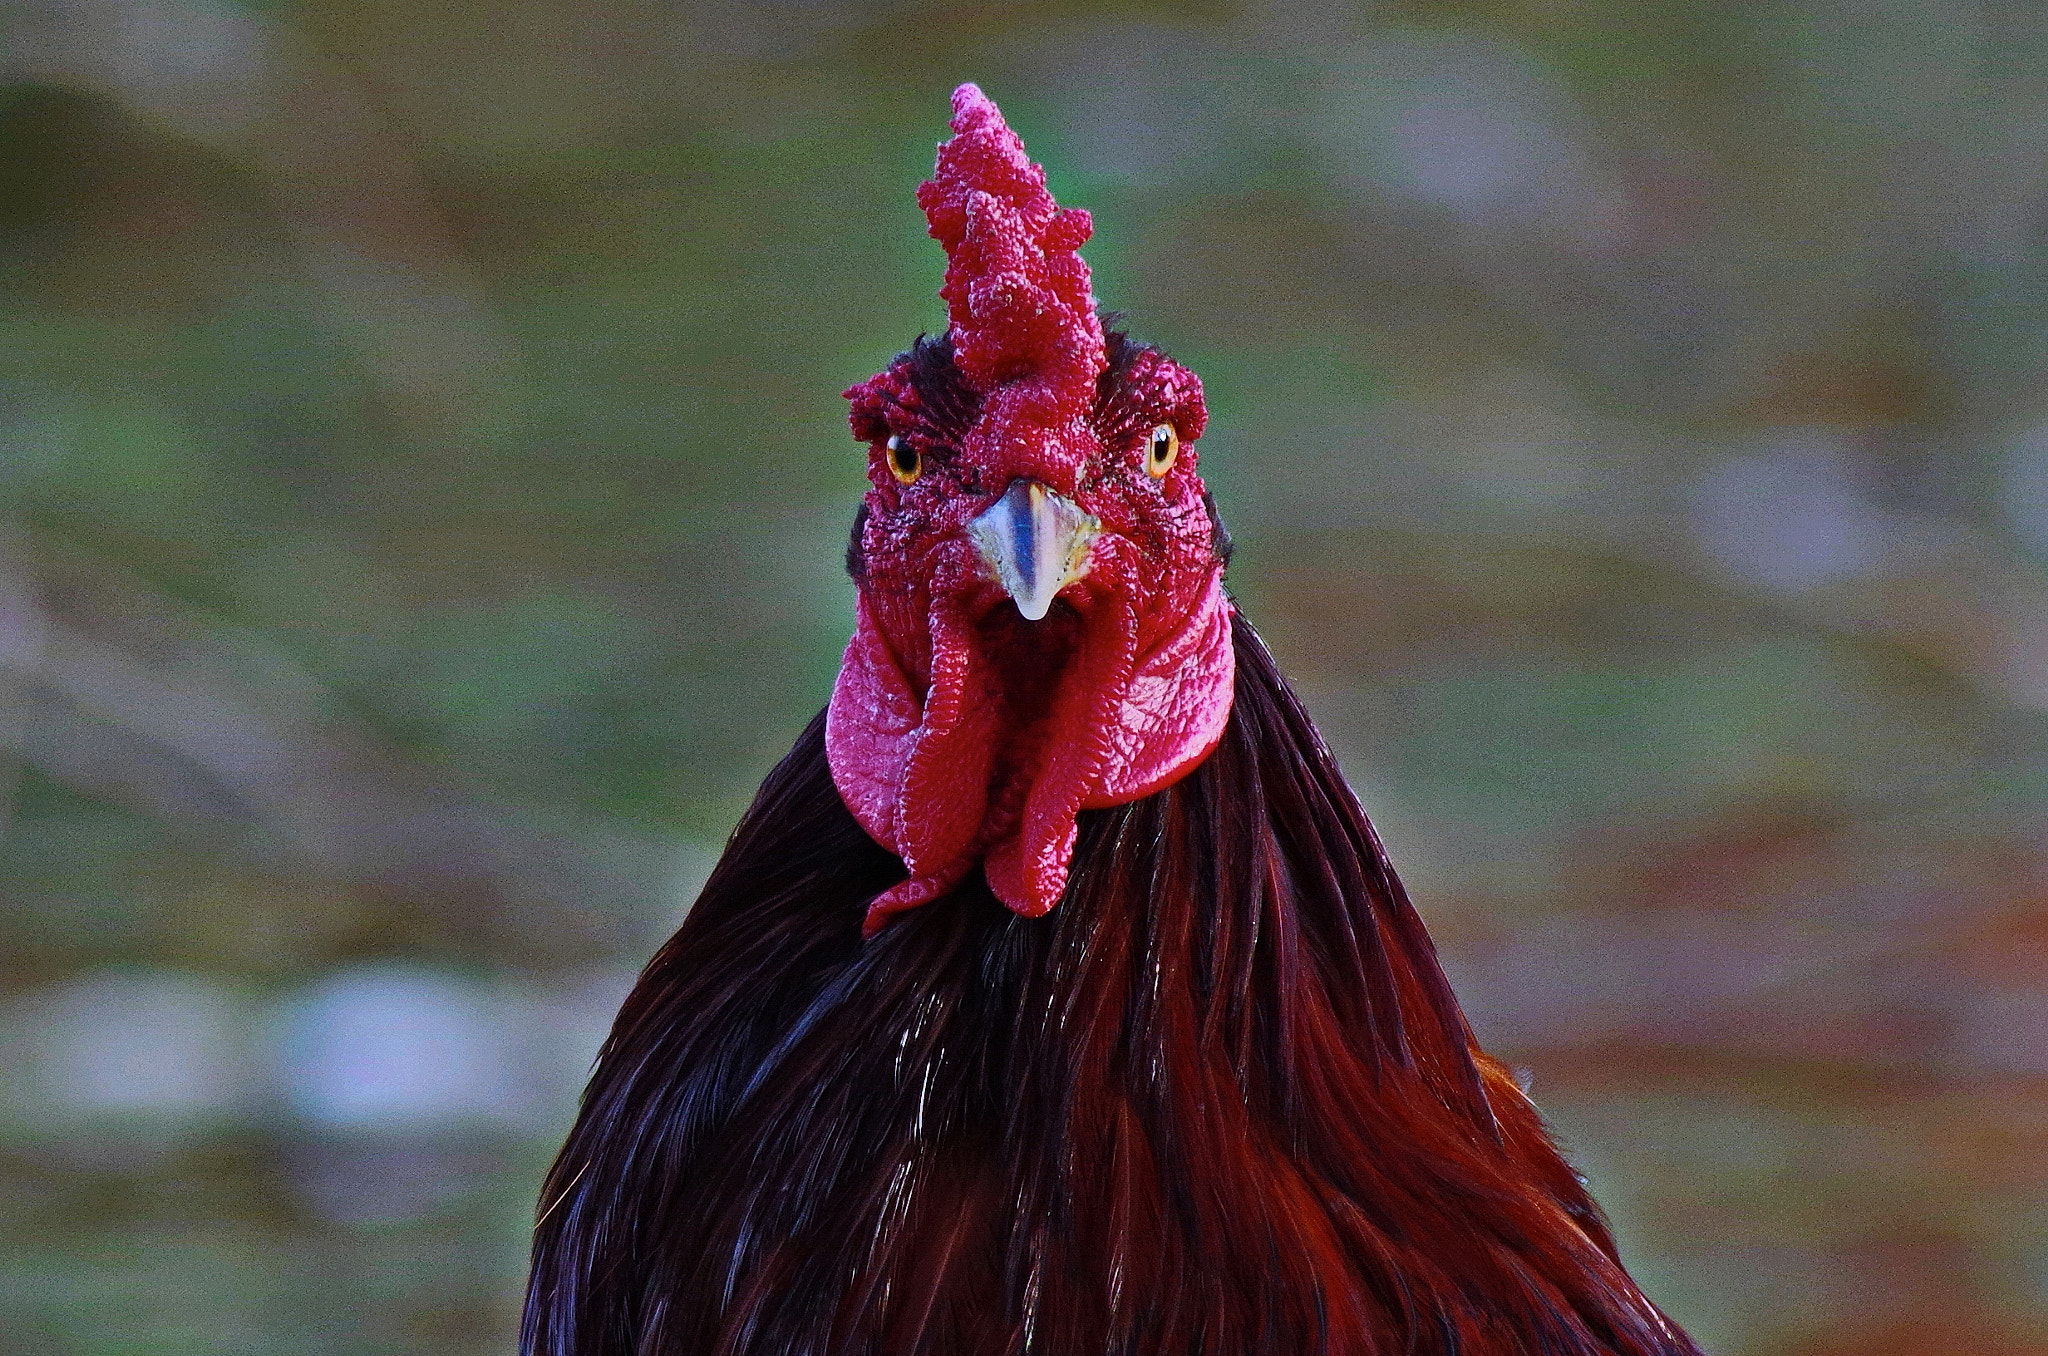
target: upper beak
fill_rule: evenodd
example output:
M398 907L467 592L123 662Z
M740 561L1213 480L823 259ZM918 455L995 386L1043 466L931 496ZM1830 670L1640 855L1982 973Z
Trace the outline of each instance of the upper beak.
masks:
M1043 620L1059 590L1087 573L1090 547L1101 529L1100 521L1036 480L1020 478L1012 482L1002 497L968 524L969 535L1025 619Z

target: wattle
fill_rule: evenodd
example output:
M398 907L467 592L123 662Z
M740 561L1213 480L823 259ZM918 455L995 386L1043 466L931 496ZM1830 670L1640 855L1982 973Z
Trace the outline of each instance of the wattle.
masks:
M908 672L865 595L827 713L826 746L835 784L863 829L904 861L908 878L872 901L864 928L871 936L891 915L943 896L980 864L994 894L1018 914L1035 918L1051 910L1065 891L1079 812L1140 799L1186 775L1214 748L1227 723L1235 679L1227 601L1218 569L1207 574L1194 598L1173 617L1144 616L1125 588L1074 590L1043 623L1025 623L1007 601L975 618L951 592L934 593L929 608L929 672ZM1126 573L1105 560L1104 576Z

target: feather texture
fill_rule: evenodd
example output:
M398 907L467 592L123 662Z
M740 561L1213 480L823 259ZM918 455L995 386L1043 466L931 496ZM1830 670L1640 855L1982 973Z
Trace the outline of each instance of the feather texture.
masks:
M1598 1212L1510 1077L1475 1049L1425 933L1361 809L1260 641L1236 618L1237 697L1223 742L1187 778L1142 800L1084 814L1067 895L1048 917L1024 920L1000 906L977 877L862 943L862 910L903 875L901 863L862 832L834 791L817 721L763 786L686 923L645 970L599 1059L580 1117L545 1186L524 1335L530 1356L1339 1356L1697 1356L1623 1272Z

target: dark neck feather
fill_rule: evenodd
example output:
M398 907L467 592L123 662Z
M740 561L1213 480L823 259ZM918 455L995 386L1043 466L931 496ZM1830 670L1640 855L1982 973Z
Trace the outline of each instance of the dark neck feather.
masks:
M544 1195L525 1336L533 1356L1251 1356L1255 1353L1696 1356L1621 1271L1597 1211L1510 1080L1475 1050L1424 931L1358 805L1255 634L1237 622L1237 703L1223 744L1187 779L1143 801L1084 816L1068 896L1047 919L1020 920L976 882L859 942L863 905L903 871L855 825L833 790L816 721L759 792L686 924L653 960L623 1010Z

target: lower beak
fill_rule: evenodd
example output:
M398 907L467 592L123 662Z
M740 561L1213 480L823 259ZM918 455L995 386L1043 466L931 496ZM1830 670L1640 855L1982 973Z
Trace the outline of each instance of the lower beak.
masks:
M967 532L1025 619L1043 620L1058 592L1087 573L1091 544L1102 528L1099 520L1037 481L1021 478L1013 481L1001 498L969 523Z

